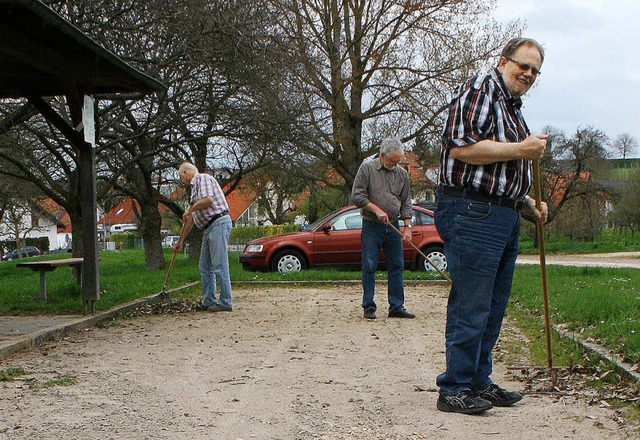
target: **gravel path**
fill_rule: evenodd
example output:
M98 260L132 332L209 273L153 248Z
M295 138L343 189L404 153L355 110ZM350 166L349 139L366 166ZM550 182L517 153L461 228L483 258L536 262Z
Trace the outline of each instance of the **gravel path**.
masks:
M449 414L436 411L437 390L433 381L444 365L443 336L447 289L443 287L409 287L406 293L408 309L418 314L415 320L381 319L371 322L361 318L359 286L320 289L256 288L236 291L234 313L187 312L121 319L71 335L0 361L0 371L19 371L13 379L0 382L0 439L363 439L613 439L626 439L638 434L622 418L620 412L600 405L590 405L582 397L547 393L531 393L512 408L496 408L480 416ZM506 387L523 391L523 383L512 380L505 365L497 361L493 378ZM521 337L507 325L503 337ZM377 297L379 304L385 302L382 288Z

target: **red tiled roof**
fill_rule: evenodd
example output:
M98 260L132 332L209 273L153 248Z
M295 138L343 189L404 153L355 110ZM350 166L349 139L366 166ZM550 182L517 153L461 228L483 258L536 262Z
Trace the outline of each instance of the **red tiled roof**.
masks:
M45 211L51 215L56 220L57 224L57 232L62 233L71 232L71 228L70 219L65 209L52 199L50 198L43 199L37 200L38 205Z
M229 206L229 214L232 220L235 221L247 210L256 199L255 191L248 189L242 188L242 185L239 185L226 195L226 199ZM229 185L224 185L223 192L228 189Z
M129 196L128 196L115 206L115 207L108 211L98 223L111 225L116 224L139 224L139 222L134 211L134 207L139 212L140 210L138 202Z
M63 211L58 219L65 226L61 227L60 226L56 229L58 233L71 233L72 229L69 215L68 214L65 209L65 211Z

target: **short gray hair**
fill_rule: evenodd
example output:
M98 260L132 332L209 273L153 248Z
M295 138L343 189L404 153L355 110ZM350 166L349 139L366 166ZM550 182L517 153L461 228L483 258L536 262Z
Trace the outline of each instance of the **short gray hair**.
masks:
M189 162L183 162L180 166L178 172L180 173L184 170L189 170L198 172L198 170L196 166Z
M404 150L404 146L400 139L396 137L389 137L382 140L380 146L380 152L386 155L394 151Z
M520 47L524 45L528 46L532 46L536 48L540 54L541 62L544 62L544 58L545 52L544 48L536 40L529 38L521 37L511 39L507 42L502 51L501 56L507 58L511 57L517 50Z

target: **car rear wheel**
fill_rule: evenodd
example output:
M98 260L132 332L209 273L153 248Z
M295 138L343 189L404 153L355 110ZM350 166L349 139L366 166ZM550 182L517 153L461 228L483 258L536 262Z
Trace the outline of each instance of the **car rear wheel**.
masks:
M299 252L295 250L285 250L278 253L273 260L272 265L272 271L277 271L281 273L286 273L299 272L306 267L306 262L304 256Z
M443 249L439 247L431 246L422 251L432 263L441 271L445 271L447 268L447 262L444 253ZM417 266L418 270L429 271L436 271L432 265L427 261L425 259L422 255L418 255Z

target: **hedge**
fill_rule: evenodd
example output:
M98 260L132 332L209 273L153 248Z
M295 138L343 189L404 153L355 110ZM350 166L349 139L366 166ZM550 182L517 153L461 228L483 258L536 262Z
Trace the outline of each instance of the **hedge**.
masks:
M48 237L38 237L34 238L28 237L22 240L23 246L35 246L42 252L49 252L49 241ZM16 249L17 247L15 240L7 240L5 241L0 241L0 246L6 247L7 251L10 252Z
M120 242L122 242L123 248L134 248L135 238L135 233L122 232L124 233L114 233L109 237L109 241L116 243L116 249L120 249Z
M288 232L295 232L300 231L300 225L274 225L270 226L257 226L233 227L229 242L237 242L246 243L254 239Z

